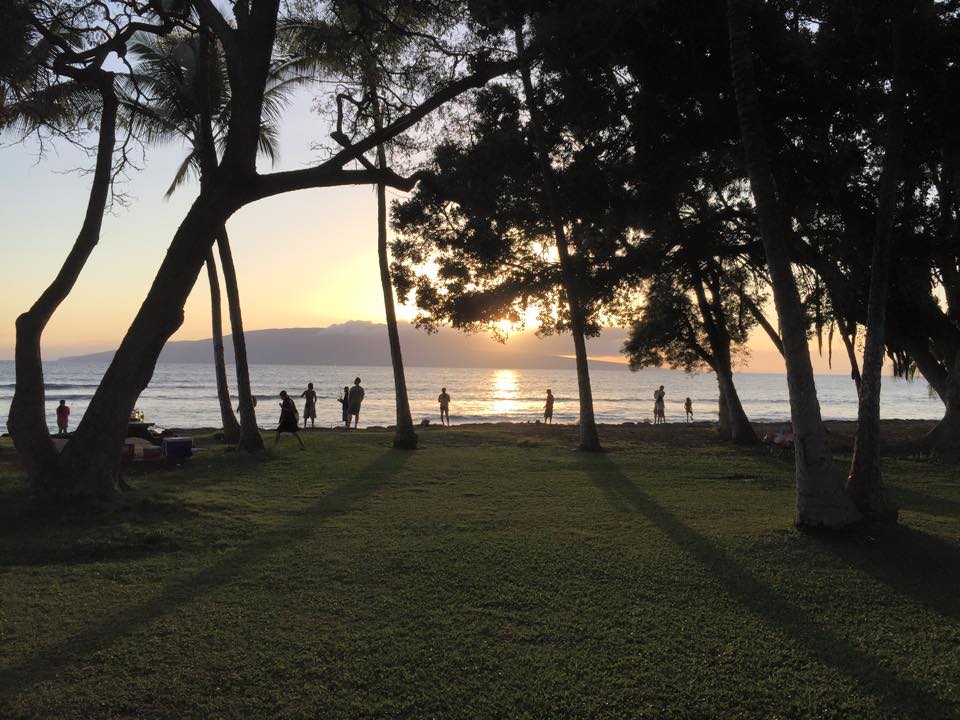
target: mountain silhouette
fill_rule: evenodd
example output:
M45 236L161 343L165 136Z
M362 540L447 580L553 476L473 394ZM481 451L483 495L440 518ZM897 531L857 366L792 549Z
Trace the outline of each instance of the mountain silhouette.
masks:
M410 325L401 325L400 332L404 363L409 366L424 366L534 369L574 368L572 340L568 334L538 338L532 331L514 334L503 344L485 334L467 334L447 327L434 334L429 334ZM253 330L246 333L248 360L254 364L300 364L354 366L387 366L391 364L385 324L365 321L351 321L322 328L298 328ZM209 363L213 361L211 339L167 342L158 362L175 363ZM620 328L609 328L601 336L587 340L592 362L605 362L619 354L626 332ZM60 358L64 362L109 362L115 353L111 351ZM224 337L227 362L233 363L232 336Z

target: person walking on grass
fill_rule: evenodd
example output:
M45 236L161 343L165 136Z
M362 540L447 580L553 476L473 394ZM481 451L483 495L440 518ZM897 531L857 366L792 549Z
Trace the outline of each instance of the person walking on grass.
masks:
M302 451L306 448L299 434L299 420L297 408L293 400L285 390L280 392L281 403L279 403L281 410L280 418L276 433L274 446L278 443L281 433L291 433L296 439Z
M350 424L349 403L349 393L350 389L349 386L344 386L342 396L337 398L342 407L342 420L348 429Z
M306 390L300 396L305 399L303 418L304 422L304 429L306 429L308 418L311 422L311 427L315 427L316 409L316 405L317 395L314 389L314 384L309 382Z
M552 418L555 399L551 389L548 388L544 409L544 422L547 424L552 424Z
M361 378L357 377L354 382L354 386L349 389L348 398L348 415L347 427L349 427L349 421L352 416L354 424L354 429L358 428L359 416L362 402L364 398L365 392L361 385Z
M692 422L694 418L693 414L692 401L690 397L687 397L684 404L684 407L686 415L686 422Z
M56 410L56 415L58 430L58 434L64 435L68 432L68 428L70 409L66 404L66 401L61 399Z
M441 424L444 425L444 418L446 418L446 425L450 426L449 413L450 397L445 387L443 387L439 396L438 397L438 401L440 409L440 414Z
M657 391L655 391L654 396L655 403L654 408L654 424L660 424L665 423L665 408L664 401L665 393L664 386L661 385Z

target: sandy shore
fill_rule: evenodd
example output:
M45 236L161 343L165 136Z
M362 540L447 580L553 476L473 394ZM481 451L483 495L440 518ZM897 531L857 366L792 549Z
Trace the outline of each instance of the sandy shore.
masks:
M691 423L669 423L658 426L641 422L599 426L601 440L653 442L679 447L719 443L716 423L703 421ZM881 431L885 454L898 455L915 453L918 441L938 422L931 420L904 420L892 419L881 421ZM473 428L492 429L521 436L539 435L543 433L569 435L572 443L576 440L577 426L570 424L514 423L513 422L461 424L446 428L438 424L415 428L418 433L451 432ZM857 423L853 421L826 421L830 445L835 452L848 453L853 449ZM218 428L176 428L168 431L176 435L195 436L219 433ZM775 432L783 423L754 423L758 436ZM309 428L301 432L349 432L338 426L333 428L325 427ZM359 428L359 432L384 432L393 429L381 426ZM271 427L262 431L267 434L273 433Z

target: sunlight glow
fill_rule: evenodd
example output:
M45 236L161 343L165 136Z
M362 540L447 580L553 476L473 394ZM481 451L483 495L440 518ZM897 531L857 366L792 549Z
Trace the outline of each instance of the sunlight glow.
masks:
M498 414L508 414L520 410L520 396L517 373L511 370L498 370L493 372L490 382L492 411Z

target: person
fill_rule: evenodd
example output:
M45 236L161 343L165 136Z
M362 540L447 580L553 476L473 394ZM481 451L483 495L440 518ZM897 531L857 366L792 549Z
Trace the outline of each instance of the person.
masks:
M348 398L350 390L348 386L344 386L342 396L337 398L342 407L342 420L347 428L349 428L350 421L349 406L349 402Z
M690 397L687 397L685 401L684 406L686 417L687 422L693 422L693 414L692 401Z
M304 428L306 428L308 418L311 422L311 427L315 427L316 409L316 405L317 395L314 389L314 385L311 381L307 386L307 390L302 393L301 397L305 399L303 418L304 422Z
M444 424L444 418L446 418L446 424L448 427L450 423L449 418L449 406L451 398L445 387L443 387L439 396L438 397L438 401L440 409L441 424Z
M654 424L660 424L665 422L664 403L665 392L664 387L662 384L654 394L655 403L654 408Z
M354 382L354 386L349 389L348 398L348 410L349 414L347 424L349 428L349 417L352 416L354 421L354 430L358 425L359 417L361 405L364 398L365 392L361 385L361 378L357 377Z
M58 429L58 433L62 435L67 433L70 412L70 408L66 404L65 400L61 399L56 410L56 416Z
M544 422L548 424L552 424L552 418L555 399L551 389L548 388L544 409Z
M280 418L276 433L275 442L275 446L277 444L281 433L292 433L298 442L301 450L306 449L302 440L299 434L299 421L297 408L293 400L285 390L280 392L281 403L279 403L281 410Z

